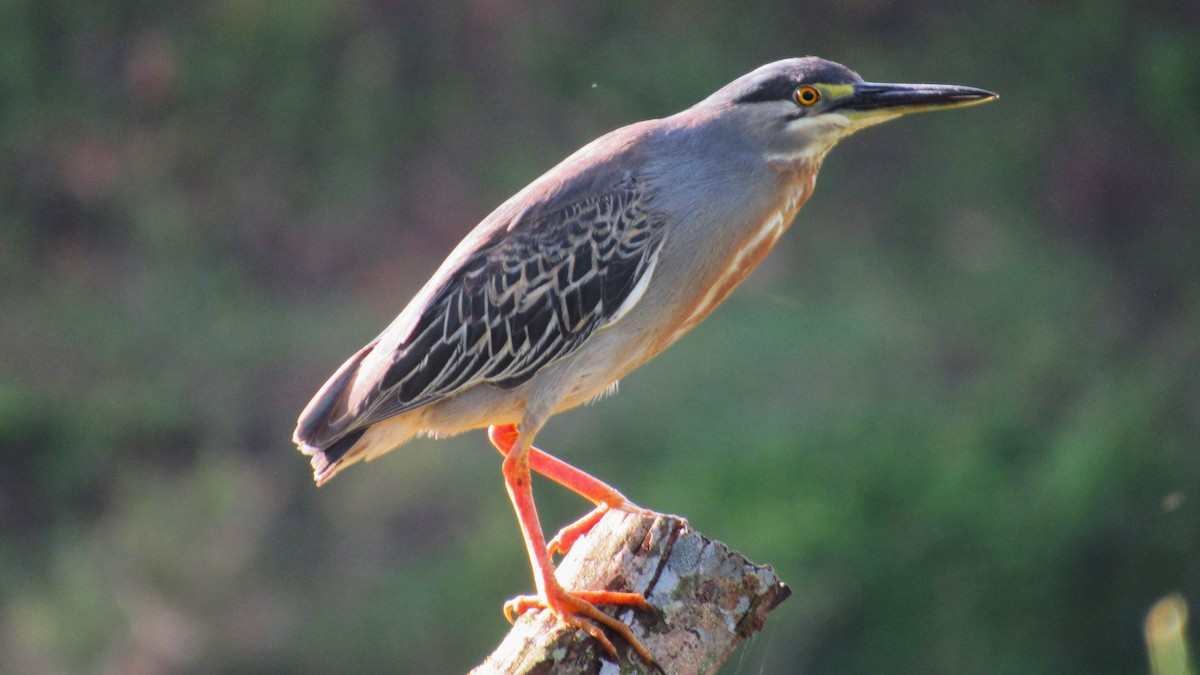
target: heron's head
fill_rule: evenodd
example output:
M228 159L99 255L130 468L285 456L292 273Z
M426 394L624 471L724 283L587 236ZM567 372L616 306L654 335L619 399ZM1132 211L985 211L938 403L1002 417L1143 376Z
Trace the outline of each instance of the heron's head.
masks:
M815 57L781 60L761 67L735 80L695 106L692 110L715 110L719 117L735 126L740 134L753 143L768 157L779 160L820 160L839 140L858 130L911 113L973 105L997 98L997 94L977 88L951 85L867 83L855 72L839 64Z

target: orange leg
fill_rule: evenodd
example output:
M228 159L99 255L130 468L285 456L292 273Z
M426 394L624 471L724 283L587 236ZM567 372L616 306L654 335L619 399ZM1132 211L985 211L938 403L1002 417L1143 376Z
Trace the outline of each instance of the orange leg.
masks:
M505 604L504 613L511 622L515 616L535 607L549 609L560 621L586 632L596 639L613 657L617 658L615 647L605 635L600 626L608 627L623 638L648 665L656 663L625 623L598 610L593 604L620 604L647 610L648 604L640 593L601 591L568 592L558 583L533 500L530 473L532 455L530 442L518 437L509 439L504 447L497 445L505 455L502 470L507 490L514 507L532 565L537 595L516 597ZM497 435L489 433L495 443Z
M588 533L610 509L617 509L650 513L634 504L613 487L547 453L531 446L529 450L529 465L532 470L579 494L597 505L595 509L575 522L561 529L548 545L548 551L552 554L565 554L580 537ZM489 439L502 454L507 455L519 436L515 425L499 425L490 427L488 431Z

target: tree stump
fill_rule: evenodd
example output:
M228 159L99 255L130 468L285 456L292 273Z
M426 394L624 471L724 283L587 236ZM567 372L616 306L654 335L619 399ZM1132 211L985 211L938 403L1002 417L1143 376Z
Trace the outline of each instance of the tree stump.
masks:
M686 675L715 672L742 640L763 627L768 613L791 594L769 566L758 566L722 544L697 533L681 518L610 510L586 537L579 539L558 567L558 579L567 589L642 592L654 610L648 612L628 608L600 607L629 624L634 632L668 675ZM619 664L588 634L561 624L547 611L529 611L519 617L502 643L482 664L473 670L471 675L577 673L656 673L617 636L610 634L620 656Z

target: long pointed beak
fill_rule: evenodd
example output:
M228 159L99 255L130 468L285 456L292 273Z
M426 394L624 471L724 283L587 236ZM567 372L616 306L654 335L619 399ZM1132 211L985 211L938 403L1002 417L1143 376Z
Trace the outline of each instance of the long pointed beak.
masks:
M893 116L916 112L966 106L985 102L998 98L998 94L978 88L952 85L874 83L858 83L853 85L853 93L837 104L834 109L849 113L861 113L863 117L882 115Z

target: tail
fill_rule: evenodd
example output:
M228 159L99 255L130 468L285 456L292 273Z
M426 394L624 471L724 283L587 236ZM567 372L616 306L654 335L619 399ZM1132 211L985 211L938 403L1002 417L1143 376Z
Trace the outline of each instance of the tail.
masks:
M375 347L377 341L372 341L344 363L321 388L299 416L293 439L301 452L312 457L311 462L314 472L314 479L318 486L327 483L343 466L343 459L367 431L367 426L355 427L357 415L351 410L347 400L348 388L353 381L363 360Z
M299 444L299 448L305 455L311 455L311 465L313 469L314 481L318 486L323 485L343 468L353 462L344 462L343 460L354 445L358 442L367 429L363 428L351 432L323 450L304 444Z

